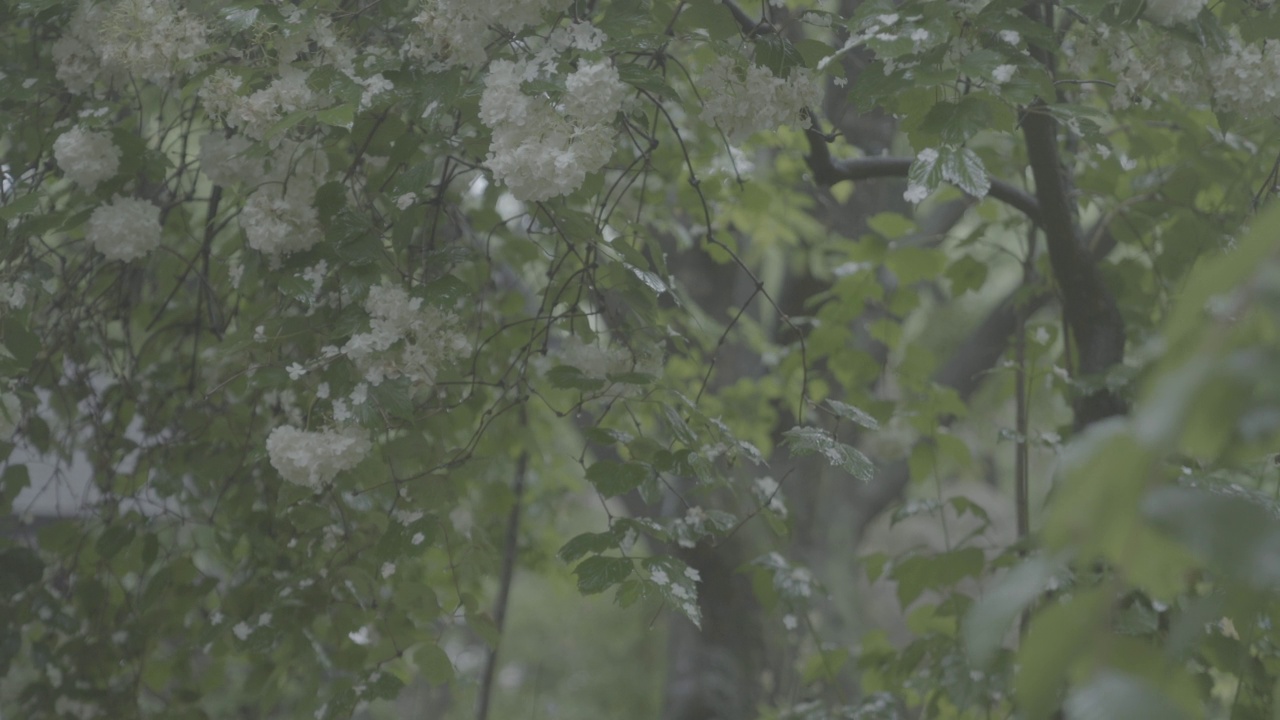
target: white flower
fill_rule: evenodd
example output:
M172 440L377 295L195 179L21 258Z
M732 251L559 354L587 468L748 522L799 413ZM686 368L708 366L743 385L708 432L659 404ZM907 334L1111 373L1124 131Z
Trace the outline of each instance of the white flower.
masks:
M481 65L488 59L487 45L496 35L489 28L500 27L514 32L541 21L544 11L563 9L568 3L563 0L431 0L414 20L423 37L412 43L411 53L432 57L446 64Z
M998 33L998 37L1004 42L1011 45L1018 45L1021 39L1019 32L1012 30L1002 30Z
M109 133L86 130L78 125L60 136L54 141L53 150L55 160L66 175L87 192L92 193L100 181L109 179L115 175L119 167L120 151L114 144Z
M390 577L395 574L396 569L396 565L390 562L386 562L380 567L380 576L385 579Z
M628 88L621 80L616 68L608 62L585 64L566 78L565 110L574 119L584 124L610 122L621 107Z
M1018 67L1011 64L1003 64L996 67L993 71L992 76L995 83L1000 84L1007 83L1013 76Z
M379 73L367 78L359 79L358 81L364 89L362 95L359 108L363 110L371 105L373 99L380 94L394 89L394 84L390 81L384 78L383 74Z
M367 626L363 626L355 631L348 633L348 636L351 641L358 645L368 645L371 641L369 628Z
M416 532L411 538L411 544L415 546L421 545L425 540L425 535L421 532Z
M296 362L288 366L286 370L291 380L297 380L307 373L307 368Z
M1143 17L1164 26L1168 26L1193 20L1207 4L1207 0L1147 0L1143 13Z
M563 116L548 98L525 95L519 87L527 77L538 73L537 66L498 60L491 64L480 102L480 118L492 131L492 139L486 163L496 179L506 185L514 197L525 202L539 201L567 194L580 187L587 175L600 169L612 156L616 132L609 122L620 108L626 92L614 69L606 63L586 66L569 77L573 87L566 92Z
M409 192L398 197L395 202L397 208L403 211L412 205L417 201L417 196L414 192Z
M665 571L661 569L656 569L651 572L651 579L656 585L663 586L670 584L671 581Z
M686 577L690 580L694 582L699 582L701 579L699 571L694 568L690 567L686 567L684 573Z
M798 626L798 621L795 615L788 614L783 616L783 623L787 630L795 630Z
M212 182L219 185L230 186L255 178L261 173L262 161L248 154L254 144L242 135L236 135L228 138L221 132L214 132L206 135L201 139L200 164L203 171Z
M370 450L372 446L365 432L358 428L312 432L285 425L275 428L268 437L266 445L271 463L286 481L305 486L317 487L332 480L339 472L353 468L361 462Z
M913 204L918 204L927 198L929 194L928 188L923 185L910 184L903 195L904 199Z
M121 0L112 5L105 23L98 29L100 41L98 51L105 63L118 65L129 73L160 84L198 68L198 57L208 49L207 30L202 21L168 0Z
M314 189L308 182L292 182L285 186L266 183L253 192L245 203L238 221L246 234L250 247L269 255L278 256L309 249L322 238L318 213L313 205Z
M721 54L702 73L699 86L704 102L701 118L724 132L730 143L739 144L757 131L773 130L782 125L799 122L803 108L820 105L822 97L821 87L804 68L793 68L787 78L779 78L768 69L748 61L738 62Z
M159 219L160 209L146 200L116 196L109 204L100 206L92 212L87 224L86 237L95 248L110 260L130 261L144 256L161 243L162 230Z
M248 624L242 621L233 626L233 632L237 638L243 641L247 639L253 630Z
M1246 45L1239 37L1231 37L1228 52L1210 54L1209 59L1209 77L1215 104L1235 111L1246 117L1266 118L1280 113L1280 40L1267 40Z
M453 314L425 304L421 298L412 297L402 288L389 284L383 284L370 289L364 306L370 317L370 331L353 335L341 349L362 372L368 384L375 386L390 378L407 377L417 385L433 385L439 368L470 351L470 342L455 329L457 319ZM357 399L353 391L352 403L360 405L366 388L358 387L361 397Z

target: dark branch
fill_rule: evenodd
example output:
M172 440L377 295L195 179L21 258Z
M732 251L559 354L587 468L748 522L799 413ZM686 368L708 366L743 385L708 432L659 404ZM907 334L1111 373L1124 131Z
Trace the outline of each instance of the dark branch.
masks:
M1046 110L1044 100L1038 100L1022 112L1021 124L1043 221L1040 225L1044 232L1054 278L1062 297L1064 321L1075 342L1078 356L1077 377L1096 379L1123 361L1125 341L1124 323L1114 295L1104 281L1097 262L1083 241L1069 177L1059 157L1057 122ZM1126 403L1113 391L1105 388L1081 393L1073 403L1076 429L1080 429L1094 422L1126 411ZM1027 16L1052 28L1051 9L1029 2L1023 9ZM1054 56L1043 48L1032 46L1031 53L1052 74Z
M811 127L806 134L811 149L806 159L817 183L824 186L831 186L846 180L853 181L889 177L907 177L912 160L908 158L892 157L870 157L842 160L835 160L831 157L826 137ZM1022 213L1037 225L1042 225L1040 207L1036 198L1008 182L991 177L991 185L988 195L1007 204Z

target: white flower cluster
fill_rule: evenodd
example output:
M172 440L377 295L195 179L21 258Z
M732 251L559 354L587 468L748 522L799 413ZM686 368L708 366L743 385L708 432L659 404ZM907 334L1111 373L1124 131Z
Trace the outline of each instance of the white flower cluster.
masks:
M628 87L622 82L616 69L607 62L584 64L566 79L566 93L560 106L553 105L549 98L526 95L521 90L520 83L537 75L536 66L502 60L491 64L480 103L480 118L492 131L492 141L486 164L497 179L508 187L513 196L525 202L536 202L569 193L581 186L587 174L599 170L613 155L615 132L612 121L625 99Z
M277 257L309 249L322 239L323 235L314 201L316 190L328 170L327 157L313 146L284 140L263 164L257 164L256 176L264 181L247 199L238 220L247 237L250 247L273 257Z
M799 121L805 108L820 104L822 97L821 87L806 69L793 68L788 78L779 78L768 69L748 61L740 63L726 56L718 56L700 75L699 89L703 98L702 120L720 128L732 144L739 144L757 131L770 130Z
M339 430L305 431L285 424L272 430L265 443L271 463L285 480L296 484L315 488L330 481L341 471L353 468L360 463L369 452L372 446L365 431L355 427Z
M430 0L414 21L425 37L417 43L419 54L430 55L447 64L457 64L474 67L483 65L487 58L486 46L494 39L490 27L500 27L516 33L526 26L539 23L545 11L561 9L569 3L564 0Z
M415 384L428 386L434 383L440 367L470 352L470 342L456 328L458 319L451 313L432 306L426 306L421 298L412 297L402 288L388 284L371 287L364 306L370 317L370 332L353 335L341 350L360 370L369 384L375 386L387 379L406 377Z
M156 83L165 83L199 68L199 56L208 50L207 29L203 22L169 0L123 0L110 4L82 0L74 14L66 32L53 46L57 77L73 92L85 92L99 76L110 78L121 72Z
M160 245L162 230L159 219L160 209L146 200L117 196L109 203L98 207L90 216L87 223L86 237L95 248L110 260L130 261L141 257Z
M662 374L662 358L656 353L646 357L640 357L625 348L584 343L577 335L565 339L555 352L556 363L579 369L586 377L603 380L610 375L618 375L635 372L657 377Z
M317 106L321 99L307 85L308 72L286 65L277 77L265 87L248 95L240 95L243 80L226 70L219 70L207 77L198 94L207 112L216 119L222 119L230 126L241 130L251 138L261 140L269 129L287 114Z
M248 154L254 144L240 134L228 138L221 132L211 132L201 139L200 168L213 183L225 186L230 186L261 176L262 162Z
M268 255L279 256L309 249L322 238L318 213L313 203L315 186L304 182L292 182L287 184L268 183L261 186L248 197L239 217L239 222L246 235L250 247Z
M1237 36L1230 39L1229 53L1216 53L1208 55L1210 80L1215 103L1221 107L1228 108L1246 117L1264 118L1280 114L1280 40L1267 40L1262 43L1246 45Z
M1207 0L1147 0L1143 14L1144 18L1165 26L1169 26L1195 19L1207 4Z
M771 552L755 560L753 564L761 565L773 572L773 584L776 591L784 598L790 600L803 600L812 596L816 586L816 582L808 568L793 566L778 552Z
M108 133L88 130L78 125L57 138L52 146L55 159L64 173L87 192L92 193L99 182L113 177L119 168L120 150L116 147Z
M112 6L107 22L101 30L99 52L105 63L118 65L135 75L159 84L197 68L197 58L208 49L207 30L202 21L192 16L169 0L121 0Z

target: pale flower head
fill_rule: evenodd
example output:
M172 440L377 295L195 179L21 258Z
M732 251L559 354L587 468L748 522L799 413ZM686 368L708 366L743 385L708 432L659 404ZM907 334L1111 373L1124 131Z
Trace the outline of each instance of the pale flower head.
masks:
M285 424L274 429L267 438L266 446L271 463L285 480L300 485L317 488L333 479L339 472L353 468L360 463L369 452L372 446L365 431L355 426L341 430L305 431Z
M87 192L92 193L99 183L114 176L119 169L120 149L116 147L108 133L88 130L79 124L58 137L53 144L54 157L60 167L66 175Z
M95 248L110 260L130 261L144 256L161 243L162 231L159 217L161 209L146 200L115 196L111 202L94 210L87 223L86 237Z

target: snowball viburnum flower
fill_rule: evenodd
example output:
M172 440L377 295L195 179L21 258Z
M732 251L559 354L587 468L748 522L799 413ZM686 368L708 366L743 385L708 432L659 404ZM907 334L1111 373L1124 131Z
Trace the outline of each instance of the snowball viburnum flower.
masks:
M265 443L271 463L285 480L299 485L316 488L330 481L341 471L353 468L361 462L371 449L371 444L365 432L359 428L346 428L341 430L307 431L285 425L273 429Z
M422 298L411 297L404 289L391 284L371 287L364 306L370 317L370 332L354 334L342 349L342 353L349 357L371 385L380 385L384 380L404 377L419 385L433 385L439 368L470 351L470 342L456 330L457 318L450 312L424 304Z
M53 144L54 157L63 172L86 191L92 193L99 183L114 176L119 168L120 152L108 133L87 130L79 125L57 137Z
M160 245L162 233L159 216L160 208L145 200L116 196L109 204L101 206L94 210L87 223L86 237L95 248L110 260L130 261L141 257Z
M1207 0L1147 0L1143 13L1143 17L1164 26L1168 26L1195 19L1207 4Z
M793 68L787 78L780 78L767 68L748 61L741 63L725 56L719 56L703 72L699 82L704 101L701 117L704 121L720 128L731 143L741 143L757 131L774 129L799 120L803 109L821 104L822 88L804 68Z
M309 249L322 238L318 212L313 204L313 188L306 183L294 181L285 189L275 184L264 184L250 195L243 208L239 220L251 247L269 255L284 255Z
M611 123L625 98L626 88L613 67L607 63L585 65L566 79L566 92L563 104L557 107L548 98L525 95L519 86L531 75L537 75L535 67L525 62L517 63L502 60L491 63L480 102L480 118L493 132L486 164L498 181L505 184L516 199L532 203L571 193L582 185L587 175L600 169L612 157L616 132Z

